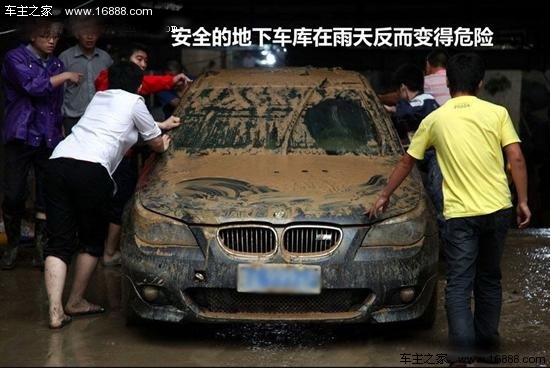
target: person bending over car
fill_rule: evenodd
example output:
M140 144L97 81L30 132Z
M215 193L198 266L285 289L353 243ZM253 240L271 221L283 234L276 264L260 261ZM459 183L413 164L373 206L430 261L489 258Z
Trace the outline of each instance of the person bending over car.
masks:
M73 128L71 133L56 147L48 162L45 181L45 192L47 223L50 239L45 249L45 282L49 304L49 327L54 329L62 327L71 321L71 316L105 312L102 307L89 302L84 297L90 278L103 252L108 220L107 214L111 196L116 190L112 177L124 154L137 140L139 134L154 152L161 153L168 149L171 139L163 133L146 108L143 97L136 94L143 80L143 71L133 62L120 62L109 67L110 89L96 93L83 116ZM63 308L62 297L68 267L77 251L75 275L67 302Z

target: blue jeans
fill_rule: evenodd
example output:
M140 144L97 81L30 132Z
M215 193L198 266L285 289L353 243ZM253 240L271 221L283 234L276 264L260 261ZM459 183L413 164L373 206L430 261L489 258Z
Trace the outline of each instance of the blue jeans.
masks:
M494 349L498 348L500 341L498 329L502 302L501 271L500 265L503 249L513 210L509 208L485 215L469 217L453 218L446 221L445 241L445 254L448 267L445 294L446 299L445 304L447 314L450 344L454 347L468 351L472 348L481 348ZM475 306L473 313L471 304L472 290Z

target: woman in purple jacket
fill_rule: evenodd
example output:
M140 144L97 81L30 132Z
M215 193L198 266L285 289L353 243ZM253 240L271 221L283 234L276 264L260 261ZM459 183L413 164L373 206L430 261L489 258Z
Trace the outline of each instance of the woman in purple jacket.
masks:
M30 169L34 167L36 198L35 243L37 254L35 265L43 266L42 248L45 240L45 221L44 205L41 185L43 178L43 169L54 148L62 140L62 119L61 108L63 100L63 86L65 82L79 83L81 75L73 72L66 72L62 63L53 53L62 31L62 24L58 21L46 18L37 18L30 21L27 34L30 43L21 45L7 52L5 56L1 71L5 97L5 114L2 129L2 138L5 152L4 199L2 204L3 220L8 241L8 245L0 261L0 268L5 269L14 268L21 235L21 221L25 211L26 185Z

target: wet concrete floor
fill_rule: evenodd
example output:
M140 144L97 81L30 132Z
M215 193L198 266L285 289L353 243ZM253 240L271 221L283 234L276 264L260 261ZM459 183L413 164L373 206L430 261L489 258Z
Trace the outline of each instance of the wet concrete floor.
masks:
M89 300L101 303L109 309L102 315L75 318L71 324L60 330L50 330L47 326L47 301L42 272L31 265L32 249L23 249L14 270L0 272L0 366L416 366L421 365L446 366L437 354L446 354L447 329L443 300L444 275L445 265L441 261L440 296L436 323L431 330L417 330L404 326L273 324L262 325L192 324L183 325L149 324L127 327L120 312L120 269L98 266L90 291ZM503 261L504 302L501 320L502 353L500 366L548 366L550 362L550 273L550 228L525 231L512 231L508 239ZM483 362L474 366L490 366Z

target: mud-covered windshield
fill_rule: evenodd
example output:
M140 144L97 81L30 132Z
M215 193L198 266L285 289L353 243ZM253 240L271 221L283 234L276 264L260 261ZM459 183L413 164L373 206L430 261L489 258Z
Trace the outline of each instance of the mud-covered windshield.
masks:
M227 149L249 150L266 149L284 153L307 153L337 155L346 154L377 156L381 154L380 140L377 128L363 101L367 97L352 89L326 89L306 87L282 87L236 87L199 89L187 94L178 111L183 123L174 133L173 142L175 149L193 152Z

